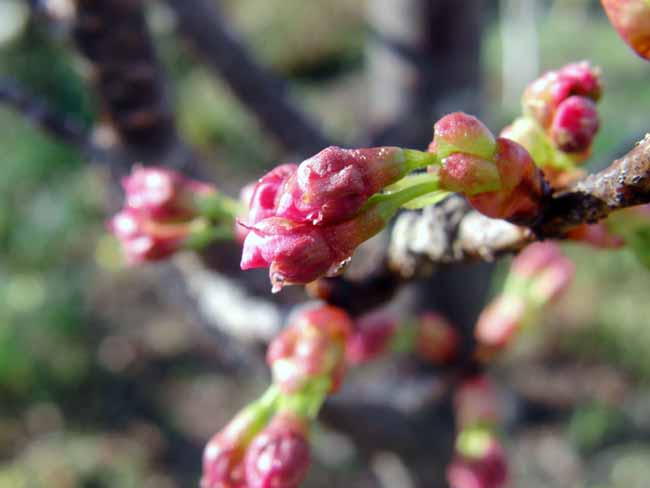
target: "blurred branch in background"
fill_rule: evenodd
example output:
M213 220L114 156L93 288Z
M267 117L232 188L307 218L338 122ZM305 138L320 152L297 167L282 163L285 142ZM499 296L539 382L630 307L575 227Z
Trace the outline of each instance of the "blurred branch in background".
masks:
M298 109L288 95L285 85L269 71L258 65L240 41L229 29L219 9L218 2L203 0L196 0L189 2L182 0L168 0L168 4L176 14L180 32L184 36L206 64L219 76L223 77L237 98L251 111L256 115L267 130L288 150L301 156L307 156L331 144L314 123Z

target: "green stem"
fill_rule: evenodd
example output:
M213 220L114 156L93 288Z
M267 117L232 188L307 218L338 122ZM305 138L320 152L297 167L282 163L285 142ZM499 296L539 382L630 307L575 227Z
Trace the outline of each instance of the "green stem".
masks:
M219 222L234 222L236 218L245 214L246 210L245 206L238 201L218 192L213 194L197 196L195 202L200 214L209 219Z
M191 233L184 243L186 249L198 250L203 248L216 241L233 240L235 236L234 229L234 223L215 225L203 218L193 222Z
M404 149L404 153L406 160L405 164L407 169L406 174L418 169L422 169L432 165L441 166L441 162L436 153L425 152L408 149Z
M375 195L368 200L368 205L376 205L380 214L385 221L390 220L400 207L416 199L440 191L439 178L434 174L428 174L415 175L407 177L402 180L391 187L397 190Z

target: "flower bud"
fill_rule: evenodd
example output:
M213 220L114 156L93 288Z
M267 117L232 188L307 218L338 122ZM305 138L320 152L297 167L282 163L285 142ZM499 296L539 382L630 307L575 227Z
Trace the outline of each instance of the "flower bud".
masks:
M203 460L203 475L200 484L201 488L247 488L244 472L244 456L251 441L258 432L262 429L266 419L266 412L254 405L243 410L223 429L211 438L204 449Z
M547 72L528 86L523 95L522 102L525 114L533 118L543 129L548 130L551 126L558 106L570 96L575 95L586 97L596 101L600 98L602 90L599 70L592 68L586 61L567 65L559 70Z
M489 129L477 118L461 112L455 112L444 117L437 122L434 127L434 136L432 149L436 151L441 160L455 153L463 153L489 160L493 158L496 149L495 138Z
M115 215L108 223L108 228L120 241L127 263L134 264L165 259L184 247L185 243L191 234L191 226L185 223L169 224L157 223L127 208Z
M480 344L493 350L497 349L501 349L509 343L520 328L525 318L526 312L526 302L524 298L520 296L511 294L505 294L499 296L484 309L480 315L475 330L475 337Z
M468 457L461 454L457 454L447 469L447 478L450 488L500 488L506 485L508 478L508 470L505 451L499 442L493 437L485 447L484 451L475 457Z
M188 179L179 173L160 167L151 167L135 166L130 175L122 178L122 185L125 192L125 207L132 210L141 215L158 220L186 219L195 215L199 212L194 201L196 196L216 193L216 189L204 183Z
M359 245L380 231L387 223L385 218L376 207L371 207L351 220L329 226L318 226L300 223L278 217L267 218L253 226L244 243L241 265L242 270L264 267L268 267L273 291L278 293L286 284L305 284L323 276L331 276L339 272L343 264L348 260Z
M443 160L443 165L439 172L441 187L449 191L457 192L461 192L468 196L472 196L482 193L499 190L501 187L501 182L498 170L494 162L485 160L478 157L462 153L455 153L450 155Z
M418 322L418 329L416 341L416 349L419 356L424 359L432 362L436 364L440 364L448 362L456 357L459 348L460 338L456 330L450 322L441 315L431 312L427 312L420 315Z
M367 314L358 319L353 333L347 342L346 359L348 363L356 365L368 362L376 358L386 351L389 347L398 325L396 319L390 313L383 311L379 311L371 314Z
M245 467L246 488L297 488L305 477L310 465L311 459L309 443L307 439L308 433L308 426L302 418L289 412L280 412L274 417L266 428L256 436L246 452Z
M352 325L351 320L345 312L335 307L321 306L314 309L300 312L291 323L269 346L267 353L267 361L272 370L274 382L284 393L294 393L304 388L310 380L326 377L330 378L330 391L337 391L345 371L345 352L346 344Z
M327 225L340 222L353 217L371 196L404 176L414 167L412 159L425 154L414 151L405 151L396 147L385 147L362 149L344 149L335 146L331 146L301 163L296 172L288 178L279 197L276 215L298 222L310 222L315 225ZM426 160L434 161L433 156L426 156Z
M514 223L524 225L533 223L538 217L544 195L544 189L545 185L542 172L538 169L528 152L520 145L513 141L503 138L496 139L497 149L494 160L501 180L501 190L482 193L467 198L471 204L480 212L490 217L504 219Z
M650 59L650 2L647 0L601 0L604 8L611 22L621 36L635 51L640 56L646 59Z
M255 185L248 204L249 212L245 223L249 226L253 226L264 219L275 216L279 197L280 191L286 180L296 173L298 166L294 164L283 164L275 168L261 178Z
M548 241L533 243L527 246L513 259L511 267L511 273L523 279L529 279L538 274L545 269L552 263L563 257L560 247L556 242Z
M587 151L590 147L599 127L599 120L596 105L593 101L585 97L579 96L571 96L561 103L558 107L550 129L551 133L551 138L556 146L562 151L571 153Z
M567 290L573 280L575 273L575 265L569 258L562 256L554 261L537 275L531 284L529 293L534 300L539 304L545 304L555 300Z

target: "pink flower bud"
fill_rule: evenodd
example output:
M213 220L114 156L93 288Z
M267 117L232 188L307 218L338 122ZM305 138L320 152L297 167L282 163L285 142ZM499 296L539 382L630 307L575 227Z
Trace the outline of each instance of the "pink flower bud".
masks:
M281 412L276 415L262 432L256 436L246 452L245 465L246 488L297 488L303 480L309 468L311 460L309 443L307 439L308 431L308 426L304 420L294 414L287 412Z
M255 186L248 204L249 213L245 223L249 226L253 226L264 219L275 216L281 188L287 180L296 173L298 166L294 164L283 164L275 168L261 178Z
M638 55L646 59L650 59L650 2L647 0L601 0L604 8L610 20L623 39L633 48Z
M346 355L346 359L348 363L357 365L371 361L384 353L389 346L398 324L394 316L388 312L380 311L371 314L367 314L358 319L354 332L347 343Z
M419 356L436 364L440 364L448 362L455 358L458 352L460 342L460 338L457 331L447 319L440 315L432 312L427 312L420 315L418 322L418 332L416 340L416 349Z
M463 153L489 160L493 158L496 147L494 136L486 126L477 118L461 112L455 112L444 117L435 123L433 146L429 150L434 149L442 160L453 153Z
M492 440L484 453L478 457L474 458L467 457L457 454L447 470L447 479L451 488L501 488L507 483L508 477L508 469L505 452L499 442L495 439Z
M555 300L565 292L572 282L575 274L575 265L569 258L562 256L554 261L537 275L531 284L530 291L531 295L540 303L544 304Z
M478 157L462 153L454 153L444 159L443 164L439 171L441 187L449 191L457 192L461 192L468 196L472 196L481 193L499 190L501 187L501 182L498 170L494 162L485 160Z
M596 224L583 224L572 229L567 234L568 239L575 241L587 243L597 248L608 249L614 249L619 248L625 245L624 239L610 232L605 223L601 222Z
M348 221L329 226L320 226L298 223L283 218L273 217L261 221L252 228L244 243L241 265L242 270L264 267L268 267L273 291L278 292L287 284L305 284L323 276L330 276L339 272L342 266L360 244L380 231L387 223L377 208L371 208Z
M269 346L267 353L267 361L273 372L274 383L285 393L293 393L303 388L310 379L329 376L331 380L331 391L338 389L345 371L345 348L352 325L351 320L345 312L335 307L321 306L300 313L292 322Z
M581 96L571 96L561 103L558 107L550 129L551 133L551 138L556 146L562 151L572 153L585 151L589 149L600 125L596 105L592 100Z
M538 217L544 194L544 181L542 172L538 169L528 152L516 142L503 138L496 139L497 149L495 156L495 163L501 179L501 190L481 193L468 198L471 204L480 212L490 217L508 220L514 223L523 225L533 223Z
M114 216L108 223L108 229L119 239L128 264L133 264L164 259L170 256L182 248L190 233L189 225L184 223L170 224L158 223L143 216L131 209L124 209Z
M454 396L454 407L457 425L459 430L481 426L489 426L497 424L503 419L503 406L499 398L495 387L491 381L485 376L475 376L464 381L457 389Z
M125 207L153 219L162 220L184 219L195 215L197 211L194 201L195 195L214 193L216 189L204 183L188 179L174 171L159 167L149 167L135 166L130 175L123 178L122 183L125 193Z
M567 65L559 70L547 72L528 86L523 96L522 101L525 113L535 119L545 130L550 128L558 106L565 100L573 95L583 96L596 101L600 98L602 90L599 70L592 68L586 61Z
M404 151L395 147L384 147L364 149L344 149L335 146L331 146L301 163L295 174L288 178L279 198L276 215L298 222L310 222L314 224L333 224L353 217L370 197L386 186L395 182L405 175L408 168L405 164L407 157Z
M479 343L492 349L501 349L509 343L521 326L526 314L526 303L523 297L515 295L508 294L499 296L485 308L479 317L475 330L475 337Z
M211 438L204 449L203 460L203 475L200 483L201 488L247 488L244 473L244 456L251 441L263 426L260 422L260 412L253 408L247 408L242 411L223 429Z
M560 247L556 242L548 241L532 243L527 246L513 259L510 272L524 279L529 279L536 275L545 269L552 263L563 257Z

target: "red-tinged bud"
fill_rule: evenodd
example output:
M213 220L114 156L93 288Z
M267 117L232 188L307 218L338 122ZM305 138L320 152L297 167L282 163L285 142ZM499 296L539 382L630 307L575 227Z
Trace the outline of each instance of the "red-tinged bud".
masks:
M306 476L311 460L310 449L308 439L308 425L302 418L289 412L280 412L274 417L266 428L256 436L246 452L245 467L246 488L297 488Z
M529 279L538 274L554 262L563 257L560 247L556 242L548 241L532 243L522 250L512 262L511 272L521 278L525 279Z
M454 398L454 407L457 425L460 431L479 426L490 426L498 424L502 420L503 414L503 407L495 387L491 381L485 376L476 376L466 380L457 388Z
M263 427L266 416L263 411L254 407L250 407L243 410L223 429L212 438L205 447L203 457L203 475L200 483L201 488L247 488L244 472L244 458L246 450L254 437Z
M361 213L351 220L329 226L317 226L299 223L284 218L272 217L261 221L252 227L244 243L241 265L242 270L264 267L268 267L273 291L278 292L287 284L305 284L324 276L331 276L337 274L359 245L383 229L387 222L385 217L375 206Z
M441 315L431 312L420 314L418 321L418 329L416 341L416 350L419 356L436 364L440 364L448 362L455 358L458 352L460 341L458 333L451 323Z
M600 98L602 91L599 70L591 67L588 62L581 62L567 65L559 70L547 72L528 86L522 98L524 113L532 117L545 129L549 129L559 105L568 98L574 95L583 96L596 101Z
M108 228L119 240L128 264L136 264L149 261L155 261L167 258L182 248L191 233L191 226L186 223L168 224L160 223L150 220L131 209L125 209L114 216L108 223Z
M538 217L544 194L545 183L542 172L538 169L528 152L516 142L503 138L498 138L495 159L495 163L499 173L502 186L500 190L478 194L467 199L479 211L489 217L503 219L522 225L533 223Z
M480 344L494 350L502 348L508 344L520 328L525 318L526 310L526 303L524 298L517 295L508 294L499 296L485 308L479 317L475 330L475 337Z
M558 106L550 131L551 138L556 146L562 151L572 153L579 152L583 152L589 149L596 134L599 128L599 120L596 105L592 100L581 96L573 96L568 98Z
M484 453L477 457L469 457L457 454L447 470L447 479L451 488L501 488L505 486L508 480L508 469L505 451L499 442L495 439L491 440Z
M625 245L624 239L610 232L606 224L602 222L595 224L583 224L570 230L567 234L568 239L589 244L597 248L608 249L615 249L620 248Z
M444 159L442 167L439 170L440 182L441 188L454 192L461 192L468 196L472 196L481 193L499 190L501 187L501 179L497 168L494 162L485 160L478 157L462 153L454 153Z
M385 147L361 149L344 149L335 146L331 146L301 163L296 172L286 182L279 197L276 215L298 222L309 222L315 225L329 225L349 219L355 215L372 195L405 176L409 171L421 165L422 161L436 162L435 157L414 151L405 151L396 147Z
M434 149L441 160L455 153L463 153L489 160L493 158L496 148L494 135L490 131L480 120L473 116L460 112L455 112L444 117L437 122L434 127L434 138L429 150Z
M367 314L358 319L353 333L347 342L346 359L348 363L356 365L368 362L376 358L385 352L389 346L397 328L397 321L393 315L388 312L382 311Z
M620 35L635 51L640 56L646 59L650 59L650 0L601 0L604 8L610 20Z
M293 393L299 391L312 379L327 377L331 379L330 390L337 391L345 371L345 348L352 326L351 320L345 312L335 307L321 306L316 308L300 312L286 329L271 343L267 352L267 361L273 372L274 383L285 393Z
M249 201L249 213L245 223L249 226L253 226L264 219L275 216L280 195L280 191L284 184L290 177L296 173L298 166L294 164L283 164L275 168L261 178L255 186Z
M135 166L130 175L123 178L122 183L125 193L125 207L134 211L141 215L158 220L166 220L185 219L195 216L198 212L195 203L195 196L214 194L217 189L204 183L188 179L176 172L164 168Z
M538 304L545 304L555 300L565 292L572 282L575 274L575 264L567 257L561 256L548 266L536 276L530 286L530 291L531 296Z

